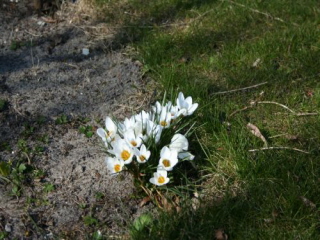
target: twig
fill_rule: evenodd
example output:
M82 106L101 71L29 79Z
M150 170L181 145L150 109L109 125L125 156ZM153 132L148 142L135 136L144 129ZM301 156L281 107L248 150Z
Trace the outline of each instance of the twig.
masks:
M242 88L232 90L228 91L225 91L213 93L210 95L218 95L222 94L231 93L239 91L248 90L246 89L256 88L262 85L264 85L268 83L269 82L265 82L261 83L254 85Z
M315 116L319 114L320 113L314 112L312 113L297 113L294 115L299 116Z
M24 116L17 108L17 98L16 100L15 98L14 103L12 106L13 108L19 115Z
M263 147L265 148L255 149L251 149L247 151L252 152L254 152L268 150L291 150L301 152L307 154L309 154L309 152L299 149L295 148L285 147Z
M315 112L309 113L297 113L293 110L286 106L286 105L271 101L259 101L255 103L260 104L274 104L280 106L284 108L296 116L315 116L319 114L320 113Z
M42 35L35 34L30 32L26 30L25 31L25 32L35 37L41 37Z
M0 174L0 180L3 180L7 182L8 183L12 182L7 178L5 177L2 177Z
M284 133L280 134L279 134L272 136L268 137L269 139L276 138L289 135L290 134Z
M31 159L30 158L26 152L22 152L26 157L28 161L28 164L31 165Z
M253 12L260 14L272 19L272 20L276 20L281 22L283 23L287 23L284 20L278 17L275 17L268 13L259 11L259 10L252 8L249 7L239 3L235 2L231 0L219 0L223 2L228 2L241 7L248 9ZM290 23L296 26L300 26L296 23Z
M282 107L294 114L296 114L295 111L292 110L288 107L283 104L277 103L278 102L268 101L258 101L257 104L274 104Z
M229 119L230 118L234 115L238 113L246 110L249 109L253 108L253 106L247 106L241 109L236 110L230 114L227 118Z

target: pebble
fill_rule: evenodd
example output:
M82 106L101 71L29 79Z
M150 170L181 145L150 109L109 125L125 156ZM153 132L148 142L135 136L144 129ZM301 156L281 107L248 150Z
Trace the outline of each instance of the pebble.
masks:
M11 232L12 230L11 224L7 223L5 226L5 231L7 232Z
M82 50L82 54L86 56L89 55L89 49L87 48L83 48Z

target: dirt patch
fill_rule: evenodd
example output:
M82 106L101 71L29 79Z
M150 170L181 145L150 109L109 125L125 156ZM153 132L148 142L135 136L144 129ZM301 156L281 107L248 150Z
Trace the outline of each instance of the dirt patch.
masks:
M5 232L9 238L46 239L60 237L81 239L92 234L92 224L98 230L100 225L108 236L125 234L124 226L144 209L137 208L138 200L132 200L134 190L130 176L115 177L108 174L105 166L103 149L99 138L95 135L89 138L79 132L79 126L84 125L96 127L102 126L107 115L112 115L121 118L148 105L150 101L150 94L143 91L144 83L139 63L130 59L120 50L116 51L112 50L112 34L105 29L102 24L87 21L86 25L74 24L71 19L72 5L56 13L56 17L39 17L28 1L13 3L9 1L1 1L0 16L0 99L6 100L6 106L0 113L1 144L7 144L10 148L3 148L0 154L0 161L13 161L21 152L16 144L22 137L27 140L26 144L28 148L35 148L41 141L44 148L41 154L30 153L28 157L34 166L47 172L44 178L25 187L22 196L18 198L11 196L8 184L0 183L0 232ZM54 189L47 192L42 191L46 185L53 185ZM89 49L89 55L83 55L83 48ZM90 33L89 29L94 29L96 35ZM91 219L98 219L97 223Z

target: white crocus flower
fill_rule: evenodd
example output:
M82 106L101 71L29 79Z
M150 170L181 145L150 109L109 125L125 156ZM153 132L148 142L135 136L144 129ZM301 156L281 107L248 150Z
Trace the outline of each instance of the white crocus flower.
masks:
M114 154L116 157L117 158L124 161L124 164L129 164L132 162L133 152L133 151L130 145L123 139L120 138L115 141L111 143L113 149L108 151L109 152L112 154Z
M180 116L181 113L179 111L179 107L177 106L172 106L169 110L171 114L171 120L173 120Z
M176 101L179 109L179 113L183 115L184 116L192 115L195 110L197 109L198 105L198 103L192 103L192 97L190 96L185 99L183 94L184 93L180 92Z
M160 114L162 109L162 104L161 106L160 102L157 101L153 107L152 108L153 112L157 115L159 115Z
M150 119L150 113L146 112L145 112L143 109L140 113L135 115L134 117L136 122L145 122Z
M119 159L110 157L106 157L105 162L109 171L113 174L121 172L124 165L124 161L120 160Z
M179 153L178 154L178 158L182 160L192 160L196 157L193 155L189 152L181 152Z
M116 125L112 120L110 117L106 117L105 124L105 126L106 130L102 128L98 128L97 130L97 134L101 137L104 142L109 142L113 141L117 134L117 131L118 129Z
M178 133L179 134L176 134L172 137L171 142L169 145L170 150L174 150L179 153L180 152L188 150L188 142L187 138L183 135Z
M173 150L171 150L167 147L166 146L162 148L160 154L159 167L164 169L167 171L171 171L173 168L178 162L178 157L177 159L178 154L177 151Z
M135 121L136 123L134 116L130 117L132 118L125 118L124 122L123 123L122 125L121 123L121 129L123 133L129 130L130 130L134 129L135 125Z
M159 125L163 127L164 128L168 128L170 126L171 118L171 114L167 109L166 107L162 107L162 110L160 114Z
M141 149L136 148L135 147L134 152L136 156L138 162L141 163L145 163L149 158L151 154L151 152L147 150L146 146L143 143L140 148Z
M103 142L105 142L105 143L107 147L107 132L102 128L98 128L97 130L97 134L102 138Z
M160 186L167 184L170 180L167 176L167 171L158 169L157 172L154 173L154 177L150 179L150 182L155 185Z
M129 144L133 147L140 147L142 143L142 134L140 134L136 136L135 131L131 129L132 130L128 130L123 134L124 138L127 142Z
M159 125L155 124L153 121L149 120L147 123L146 133L146 137L148 140L151 136L153 139L154 137L155 143L158 143L160 139L162 131L163 128Z

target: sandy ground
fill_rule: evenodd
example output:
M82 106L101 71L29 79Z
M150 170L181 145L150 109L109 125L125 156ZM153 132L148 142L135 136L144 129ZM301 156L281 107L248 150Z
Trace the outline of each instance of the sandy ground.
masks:
M8 240L16 237L20 239L82 239L101 227L103 234L119 236L125 234L124 227L143 210L138 208L138 200L133 200L134 190L130 176L115 177L108 175L104 163L105 155L99 138L95 135L89 139L77 129L84 124L96 127L102 126L106 116L111 114L117 117L122 118L148 105L151 96L142 90L144 82L141 72L141 64L130 59L124 54L124 50L112 50L113 35L107 31L103 24L90 21L76 23L72 17L75 7L80 1L66 7L56 13L54 18L38 16L28 1L21 1L17 3L2 0L0 10L0 98L7 101L7 106L0 114L0 141L11 146L10 150L2 149L0 156L0 161L15 161L21 154L16 144L22 137L27 140L27 146L31 148L39 144L39 138L45 136L47 140L43 153L30 155L32 165L47 172L45 177L37 182L33 180L29 185L24 187L20 198L10 195L11 186L1 181L0 186L0 232L6 233ZM84 224L84 216L92 216L99 221L94 227ZM44 194L43 188L46 183L54 184L55 190ZM56 124L56 119L65 115L68 121L63 124ZM24 132L32 126L32 134L26 137ZM89 49L89 55L82 55L83 48ZM83 123L84 116L88 118L90 122Z

